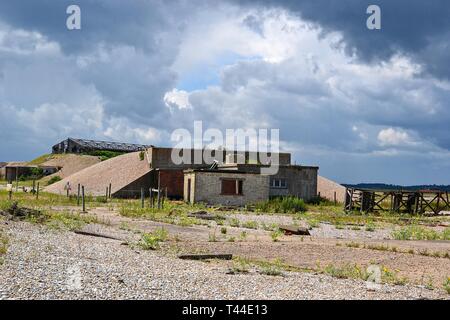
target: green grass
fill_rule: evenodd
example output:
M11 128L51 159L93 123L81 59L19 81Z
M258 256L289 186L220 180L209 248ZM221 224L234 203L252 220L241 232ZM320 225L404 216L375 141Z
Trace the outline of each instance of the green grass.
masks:
M295 197L280 197L272 199L267 201L261 202L255 205L256 210L260 212L275 213L291 213L304 212L308 209L305 203L302 199Z
M4 230L0 230L0 265L4 264L3 263L3 257L7 252L8 248L9 240L7 236L3 231Z
M450 276L448 277L447 277L443 284L443 287L445 291L449 294L450 294Z
M62 180L63 179L59 176L54 176L48 180L47 185L51 185L52 184Z
M101 161L103 161L122 155L126 153L122 152L106 151L102 151L98 150L97 151L93 151L85 153L82 154L85 155L95 156L99 157Z
M450 240L450 228L448 227L444 230L440 232L416 225L410 225L412 226L403 227L399 229L393 231L392 234L393 238L397 240Z
M163 228L159 228L150 233L146 233L142 234L141 239L138 244L142 249L147 250L156 250L160 248L160 243L166 241L168 236L168 231Z
M40 165L49 160L54 158L55 156L56 155L48 154L44 154L34 159L27 163L30 165Z
M281 230L277 229L273 231L270 234L271 237L273 242L275 242L279 241L279 237L283 235L283 232Z
M172 201L165 201L164 207L160 209L146 207L142 209L140 201L135 200L133 201L123 201L119 203L119 213L124 216L133 218L137 217L159 222L160 222L178 225L186 227L196 225L208 224L208 222L192 217L188 217L188 213L197 210L204 210L204 206L200 205L196 205L194 206L180 202Z
M258 229L258 223L255 221L247 221L242 224L243 229L244 228L253 229Z

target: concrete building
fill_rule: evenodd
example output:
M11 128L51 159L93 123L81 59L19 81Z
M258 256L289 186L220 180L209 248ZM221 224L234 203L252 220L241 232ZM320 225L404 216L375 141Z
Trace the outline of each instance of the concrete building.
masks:
M294 196L305 200L309 200L317 196L318 172L318 166L305 166L285 164L286 165L279 165L277 169L277 173L269 176L269 186L270 190L269 195L271 197L282 196ZM219 167L223 170L235 170L263 174L260 169L265 166L246 164L225 164Z
M204 150L194 149L182 149L172 148L150 147L146 151L150 167L152 171L150 175L150 184L155 189L158 185L158 180L161 188L167 188L167 193L169 198L183 199L184 195L184 170L191 169L208 169L212 165L205 162L203 155ZM265 161L265 158L256 152L225 151L217 150L210 150L212 158L218 162L220 167L223 164L235 164L237 161L249 164L249 163L256 162L253 166L257 166ZM280 164L290 164L291 160L291 153L279 153L278 156ZM175 163L172 158L172 154L176 154L181 157L185 157L187 163ZM182 154L188 150L189 154Z
M269 177L255 173L245 172L230 170L207 170L195 169L193 170L186 170L184 176L184 200L190 203L194 203L198 202L205 203L212 205L219 205L242 206L255 203L269 199Z

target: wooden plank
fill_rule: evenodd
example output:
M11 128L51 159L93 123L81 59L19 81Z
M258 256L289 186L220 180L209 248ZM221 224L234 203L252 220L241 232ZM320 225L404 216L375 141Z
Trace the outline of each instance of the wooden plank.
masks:
M214 259L227 260L231 260L232 258L232 254L180 254L182 255L178 255L179 260L180 259L189 260L203 260Z

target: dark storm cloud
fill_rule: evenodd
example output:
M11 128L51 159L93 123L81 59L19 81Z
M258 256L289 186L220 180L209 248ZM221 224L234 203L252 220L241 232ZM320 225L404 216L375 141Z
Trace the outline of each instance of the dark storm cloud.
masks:
M1 1L0 6L0 20L18 28L37 31L46 35L49 39L59 42L65 52L72 53L90 49L100 42L106 42L112 44L126 44L150 51L154 50L158 45L158 39L153 37L154 30L163 30L169 27L166 13L167 7L162 5L160 1L130 1L126 2L118 0L79 0L75 1L61 0L42 0L38 1ZM66 20L69 15L66 12L66 8L73 4L80 6L81 10L82 23L80 31L69 31L66 27Z
M413 57L426 66L427 71L442 78L450 79L450 1L444 0L427 1L423 0L347 0L343 1L329 0L236 0L236 2L250 6L283 7L307 20L317 23L327 32L332 31L339 31L343 33L346 48L349 53L355 51L362 60L369 61L384 60L399 52ZM381 7L382 23L382 29L373 31L366 28L366 8L373 3Z

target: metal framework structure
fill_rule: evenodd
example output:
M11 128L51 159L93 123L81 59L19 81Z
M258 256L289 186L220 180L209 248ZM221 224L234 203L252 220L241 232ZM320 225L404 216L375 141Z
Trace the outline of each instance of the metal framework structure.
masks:
M134 152L144 150L153 146L149 145L145 145L125 143L105 141L101 141L84 139L68 138L53 146L51 151L54 153L78 153L90 151L101 150L107 151L126 152Z
M419 214L431 213L437 216L441 211L450 210L449 192L440 190L379 190L355 188L346 188L346 197L344 207L345 211L359 211L363 213L382 211L388 211L400 213Z

